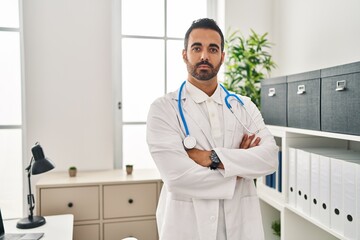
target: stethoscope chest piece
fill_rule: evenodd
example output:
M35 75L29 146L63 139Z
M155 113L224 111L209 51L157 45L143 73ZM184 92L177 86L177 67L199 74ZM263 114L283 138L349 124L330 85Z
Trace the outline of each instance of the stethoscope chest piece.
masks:
M185 148L185 149L190 150L188 149L193 149L196 145L196 139L193 137L188 135L188 137L187 135L183 141L183 144Z

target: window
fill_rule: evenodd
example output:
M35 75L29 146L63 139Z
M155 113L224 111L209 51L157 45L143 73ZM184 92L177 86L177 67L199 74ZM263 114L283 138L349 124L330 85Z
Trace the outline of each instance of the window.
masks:
M185 0L181 1L175 0L121 0L119 8L121 12L117 27L121 33L114 38L115 44L119 44L119 59L115 60L115 68L118 61L121 69L113 80L118 92L119 110L116 115L117 122L116 159L116 167L121 168L127 164L134 164L135 168L155 168L155 163L151 160L146 141L146 118L151 103L157 98L168 92L176 90L187 77L186 67L182 60L183 39L186 31L191 24L193 20L208 16L210 5L214 5L214 1L204 0Z
M19 2L12 0L2 0L0 3L0 183L0 205L4 218L8 218L19 217L23 215L23 179L22 150L22 125L21 82L20 37L19 14Z

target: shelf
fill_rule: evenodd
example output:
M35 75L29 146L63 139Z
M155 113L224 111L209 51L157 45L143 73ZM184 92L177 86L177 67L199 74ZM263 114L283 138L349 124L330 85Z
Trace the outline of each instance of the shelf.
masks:
M342 240L346 240L347 239L343 236L339 234L315 219L305 214L292 206L288 204L286 204L286 208L294 213L299 216L316 226L320 228L326 232L332 235L337 238Z
M302 134L315 136L320 137L322 137L340 139L360 142L360 136L356 135L351 135L336 133L320 131L311 130L295 128L285 127L281 126L267 125L267 127L270 131L275 137L285 137L285 132L291 133Z
M278 210L281 211L284 209L285 202L283 194L279 192L275 189L273 189L269 187L262 183L262 181L257 181L257 186L258 194L259 198L273 207Z
M333 148L360 151L360 136L320 131L286 127L280 126L268 125L267 127L275 139L277 145L282 152L282 194L275 189L269 187L264 183L265 176L257 181L257 187L258 195L262 202L262 210L265 215L263 217L268 225L273 221L280 216L281 226L281 240L285 240L289 239L294 240L310 239L323 240L345 240L346 237L328 226L293 206L287 203L288 191L288 184L289 178L288 174L289 158L288 148L302 149L309 148ZM267 234L271 237L271 231Z

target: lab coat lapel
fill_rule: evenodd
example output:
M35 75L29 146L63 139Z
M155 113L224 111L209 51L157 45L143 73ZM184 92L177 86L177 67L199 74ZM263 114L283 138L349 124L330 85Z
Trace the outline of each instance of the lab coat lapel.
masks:
M233 114L226 105L224 99L226 96L226 94L223 90L221 93L221 97L223 101L223 105L222 103L223 108L224 126L224 147L227 148L232 148L234 137L236 121L235 117Z
M207 119L202 113L199 107L192 99L186 91L184 88L183 93L183 94L186 99L186 100L183 105L183 109L184 113L186 119L189 119L187 122L189 129L190 135L192 134L191 129L190 119L193 120L201 130L208 141L211 147L212 148L216 147L213 139L211 135L211 128L210 124ZM200 140L198 136L192 135L198 140Z

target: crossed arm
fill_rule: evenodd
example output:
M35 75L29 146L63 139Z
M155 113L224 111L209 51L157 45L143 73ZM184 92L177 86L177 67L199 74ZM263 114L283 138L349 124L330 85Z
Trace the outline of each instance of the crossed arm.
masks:
M210 157L211 151L204 150L200 150L195 148L193 149L187 150L188 156L195 162L200 165L204 167L208 167L212 164L211 163ZM261 140L259 137L255 137L255 135L247 136L249 135L245 134L244 135L241 142L239 146L239 149L246 149L258 146ZM224 167L222 163L221 162L217 168L224 169Z

